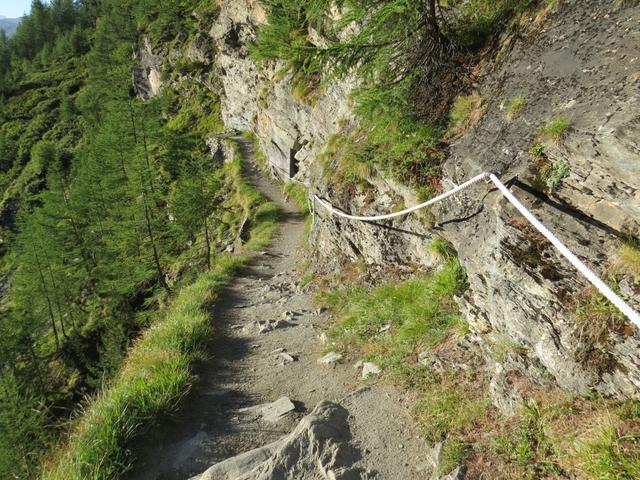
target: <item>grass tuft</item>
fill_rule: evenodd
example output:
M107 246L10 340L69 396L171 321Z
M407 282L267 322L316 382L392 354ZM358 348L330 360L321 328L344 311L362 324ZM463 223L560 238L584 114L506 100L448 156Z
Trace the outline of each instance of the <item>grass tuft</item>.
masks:
M487 397L472 384L459 376L432 381L428 388L423 388L423 396L416 406L416 412L425 438L432 442L439 442L449 435L462 435L471 431L476 423L485 417L490 403Z
M416 349L433 347L448 337L449 333L463 322L452 296L466 287L466 276L457 258L451 258L434 274L396 284L387 284L370 291L362 287L352 287L325 294L320 300L342 313L343 319L331 333L332 338L345 350L349 347L361 348L367 356L379 362L384 366L402 365L407 357ZM378 335L380 328L389 324L392 335Z
M455 252L452 245L448 242L441 238L437 237L432 240L429 246L429 249L433 254L442 259L446 259L447 260L455 256Z
M615 253L612 268L614 274L630 276L635 283L640 283L640 248L633 242L623 242L618 248Z
M284 190L285 194L293 200L301 213L305 214L309 214L308 195L307 190L303 186L293 182L285 183Z
M481 119L485 112L484 101L483 97L474 94L467 96L460 96L455 101L450 112L450 118L449 135L454 136L462 134L469 128L477 123Z
M623 332L626 321L625 316L606 298L594 289L589 289L578 295L577 304L574 313L578 331L578 337L582 340L591 344L602 344L606 342L611 332Z
M544 136L550 138L555 141L559 141L565 137L570 126L569 120L563 117L559 117L549 122L545 123L541 126L540 133Z
M458 439L453 438L446 440L441 450L438 468L438 475L445 475L453 471L457 467L464 464L470 454L471 446L467 443Z
M524 478L532 480L542 478L548 478L553 475L560 475L562 471L555 461L556 454L546 432L548 420L544 411L538 403L533 400L523 404L517 427L511 437L499 436L495 441L493 447L495 451L500 453L520 468Z
M520 116L526 107L528 102L526 98L522 95L518 95L510 100L507 110L507 117L509 120L513 120Z

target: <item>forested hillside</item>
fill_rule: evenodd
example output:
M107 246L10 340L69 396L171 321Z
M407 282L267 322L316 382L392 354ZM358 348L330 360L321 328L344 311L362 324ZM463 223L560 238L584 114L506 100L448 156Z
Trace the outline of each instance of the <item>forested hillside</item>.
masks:
M176 31L188 31L184 25L199 2L184 0L165 2L134 0L54 0L50 3L34 0L31 11L11 39L0 36L0 365L0 478L22 478L34 476L42 453L50 447L80 400L111 381L132 338L152 320L184 282L210 267L218 237L229 230L222 221L233 223L233 205L227 203L227 214L220 209L228 184L218 162L213 161L204 139L218 130L217 99L212 93L197 109L182 105L177 92L167 89L161 97L143 103L133 82L134 54L145 31L156 42L174 37Z

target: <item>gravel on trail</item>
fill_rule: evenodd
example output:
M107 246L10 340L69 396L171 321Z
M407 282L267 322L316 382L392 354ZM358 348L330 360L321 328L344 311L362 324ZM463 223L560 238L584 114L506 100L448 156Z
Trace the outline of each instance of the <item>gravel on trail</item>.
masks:
M279 186L266 178L254 164L251 144L239 139L245 176L270 200L278 204L283 212L279 232L269 248L257 255L224 292L212 312L214 334L209 359L197 368L198 382L178 413L147 437L139 440L135 448L138 461L128 478L138 480L171 480L195 478L250 479L422 479L430 477L429 449L419 438L410 414L411 400L407 394L387 385L375 383L374 374L366 382L351 361L341 358L328 363L320 361L327 353L322 334L330 319L330 313L318 308L312 294L299 286L299 266L304 262L305 252L303 248L304 217L282 194ZM226 460L233 467L224 474L202 475L207 469ZM320 428L317 423L333 422ZM295 458L286 457L295 450Z

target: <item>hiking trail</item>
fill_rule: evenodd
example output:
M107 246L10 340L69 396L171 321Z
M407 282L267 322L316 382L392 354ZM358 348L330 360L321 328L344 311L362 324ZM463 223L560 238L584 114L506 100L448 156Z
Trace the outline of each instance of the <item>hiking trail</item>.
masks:
M331 315L317 307L310 293L299 287L299 267L305 256L303 247L304 217L283 195L279 187L266 178L254 163L252 147L248 142L239 140L245 178L282 209L281 223L276 237L269 248L257 255L222 294L212 313L214 335L209 360L198 369L199 381L178 414L172 418L151 438L145 439L136 468L128 478L139 480L165 480L197 478L260 479L291 478L407 479L424 478L429 472L428 449L418 437L409 411L410 399L407 394L387 385L375 384L375 380L363 380L361 370L354 366L355 360L325 364L317 361L326 354L322 333ZM228 459L224 472L216 471L200 476L207 468ZM310 411L315 415L298 424ZM267 449L246 453L268 445Z

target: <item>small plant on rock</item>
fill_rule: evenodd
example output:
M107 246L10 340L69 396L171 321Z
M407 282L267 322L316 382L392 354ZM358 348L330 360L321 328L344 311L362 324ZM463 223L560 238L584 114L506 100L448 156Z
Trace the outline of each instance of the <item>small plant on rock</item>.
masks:
M543 124L540 131L542 135L555 141L559 141L564 138L570 126L569 120L563 117L559 117L551 121Z
M556 159L550 164L549 168L544 171L545 181L547 187L549 191L553 191L557 189L560 185L563 179L569 176L570 172L570 167L567 161L563 159Z
M538 143L530 148L529 153L531 155L535 158L541 158L545 157L545 148L544 144L542 144Z
M543 191L552 192L558 189L565 178L569 176L571 171L570 166L566 160L561 158L557 159L550 159L546 152L546 148L544 144L539 143L530 148L529 153L532 158L530 169L535 176L533 182L538 189Z
M526 98L522 95L518 95L510 100L507 110L507 117L509 120L513 120L519 116L524 110L528 102Z
M614 260L611 269L613 274L623 276L629 276L634 283L640 284L640 249L638 245L635 241L624 241L617 249L614 256Z

